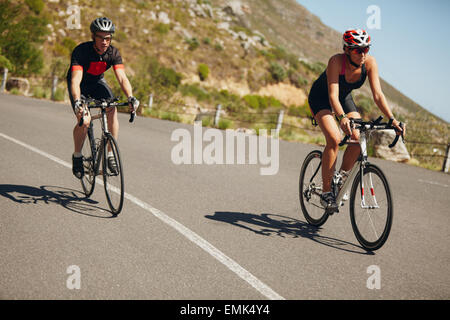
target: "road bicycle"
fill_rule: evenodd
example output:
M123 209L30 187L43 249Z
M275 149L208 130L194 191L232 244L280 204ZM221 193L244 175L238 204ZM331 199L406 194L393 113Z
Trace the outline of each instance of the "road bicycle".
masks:
M361 151L358 159L346 178L336 171L331 181L332 189L338 208L326 209L321 205L320 199L323 185L321 172L322 156L322 151L314 150L307 155L301 168L299 182L299 196L302 212L308 223L318 227L324 224L330 216L336 212L343 206L349 195L351 224L356 238L363 248L369 251L373 251L382 247L388 238L392 225L394 210L392 195L388 181L385 175L379 167L369 162L367 154L367 141L372 130L397 130L392 125L392 120L386 123L381 123L383 116L368 122L359 119L351 119L351 124L354 129L360 130L360 137L358 142L349 140L350 136L345 136L338 146L359 142ZM398 142L400 135L396 135L395 140L388 146L392 149ZM403 140L403 132L401 135Z
M123 167L117 142L109 131L107 121L107 114L111 109L120 106L129 106L128 102L119 103L117 98L97 100L89 98L83 101L84 112L82 118L80 119L79 126L83 124L84 118L89 114L91 109L100 108L99 114L91 116L91 121L87 133L87 139L84 141L82 149L84 174L81 180L81 184L86 197L90 197L94 190L97 175L103 175L103 181L106 197L109 207L114 215L118 215L122 211L124 196L124 182ZM100 138L95 138L94 133L93 120L100 119L102 133ZM135 112L132 111L129 122L134 122ZM107 162L112 161L112 157L116 165L112 167Z

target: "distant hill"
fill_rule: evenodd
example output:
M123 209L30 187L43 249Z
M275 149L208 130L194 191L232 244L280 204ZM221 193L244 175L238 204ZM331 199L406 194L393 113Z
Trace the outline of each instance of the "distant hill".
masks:
M232 3L237 7L239 2L244 6L248 6L248 11L243 14L238 20L242 25L254 30L258 30L264 34L270 42L283 47L294 53L300 57L312 62L319 61L323 63L327 63L328 59L334 54L342 51L341 42L341 33L323 24L320 19L294 0L242 0L238 1L218 0L211 0L215 5L222 6ZM419 112L423 112L430 115L431 113L400 92L381 78L381 83L386 97L395 104L394 105L406 110L412 114ZM369 88L367 83L364 92L369 95ZM445 122L444 120L437 118L441 121Z

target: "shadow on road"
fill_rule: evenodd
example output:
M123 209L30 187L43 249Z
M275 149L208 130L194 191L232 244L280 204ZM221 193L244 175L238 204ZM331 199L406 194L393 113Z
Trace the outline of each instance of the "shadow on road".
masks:
M314 227L305 222L288 217L274 214L263 213L259 215L257 214L237 212L215 212L214 216L206 215L205 217L212 220L223 222L248 230L260 235L267 236L277 235L281 237L306 238L327 246L337 249L353 253L373 255L373 253L367 252L359 246L345 241L320 235L319 232L321 228Z
M30 186L7 184L0 184L0 195L17 203L24 204L36 204L40 203L51 204L57 204L69 210L79 214L100 218L113 218L109 211L97 206L98 202L94 200L85 197L83 192L67 188L55 186L41 186L38 188ZM100 212L104 213L105 215L97 214Z

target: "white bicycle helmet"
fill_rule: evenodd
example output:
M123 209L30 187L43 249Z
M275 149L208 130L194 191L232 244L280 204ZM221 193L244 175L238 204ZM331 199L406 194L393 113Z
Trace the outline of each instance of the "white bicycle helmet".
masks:
M90 28L91 32L93 33L101 31L102 32L114 33L115 31L115 26L112 21L108 18L104 17L101 17L96 19L91 23Z

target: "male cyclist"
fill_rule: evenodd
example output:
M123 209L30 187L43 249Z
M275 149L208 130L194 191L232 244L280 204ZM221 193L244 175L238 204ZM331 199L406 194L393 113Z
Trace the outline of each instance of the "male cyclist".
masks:
M327 209L334 209L338 207L331 189L331 181L334 173L341 135L338 127L334 119L333 112L339 122L340 127L346 135L351 135L352 140L359 140L359 130L352 130L349 118L362 118L357 110L351 94L352 90L360 88L368 77L374 101L386 117L391 120L399 135L402 131L400 124L394 117L388 105L381 88L376 60L373 56L368 55L371 44L371 40L366 31L359 29L346 31L343 35L343 54L336 54L330 58L327 68L313 84L308 98L311 110L326 139L326 145L322 157L322 168L323 190L320 203ZM341 167L341 173L344 177L352 168L360 153L360 144L353 144L346 147Z
M67 80L69 95L73 110L77 118L77 122L73 130L74 146L74 152L72 158L72 170L74 175L78 178L82 178L84 173L81 150L91 120L89 115L85 116L82 127L78 125L83 115L82 100L82 96L87 97L89 96L95 99L110 98L114 97L112 92L105 81L103 74L107 70L112 66L116 77L123 91L128 98L130 108L130 112L135 111L139 105L139 101L132 95L132 88L124 70L121 56L117 48L111 45L112 37L115 31L115 26L110 19L104 17L93 20L90 26L92 41L82 43L73 50L71 58L71 64L67 76ZM107 117L108 127L114 138L118 139L119 124L117 116L117 112L115 108L111 108L107 113ZM117 165L113 156L109 153L108 158L108 165L111 171L115 172L117 169Z

